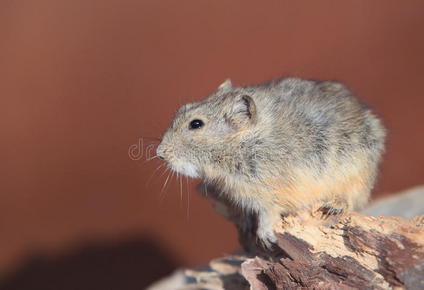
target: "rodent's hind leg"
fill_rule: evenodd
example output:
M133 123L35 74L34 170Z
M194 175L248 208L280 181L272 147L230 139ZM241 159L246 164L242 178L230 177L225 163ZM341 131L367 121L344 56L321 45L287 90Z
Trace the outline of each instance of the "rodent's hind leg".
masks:
M273 244L276 243L277 239L274 230L275 227L281 219L280 210L266 210L264 209L258 212L258 220L257 237L262 247L266 249L271 249Z
M326 202L317 210L320 211L323 215L324 217L328 217L334 215L340 215L344 213L348 208L348 206L346 202L335 200L327 202Z
M240 215L240 221L238 224L239 229L243 232L248 233L253 233L254 235L256 228L257 230L257 218L255 214L254 213L250 213L244 212L242 211Z

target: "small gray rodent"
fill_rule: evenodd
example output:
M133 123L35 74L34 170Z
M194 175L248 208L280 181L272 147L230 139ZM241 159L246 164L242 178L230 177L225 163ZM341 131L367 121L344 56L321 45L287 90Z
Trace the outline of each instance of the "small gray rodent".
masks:
M189 103L180 108L157 149L157 155L166 161L171 169L190 177L201 178L208 184L227 194L230 199L244 210L256 212L258 218L257 235L263 244L268 248L276 239L273 229L283 215L294 213L317 202L322 205L321 209L328 214L340 213L345 210L359 210L366 204L376 178L378 164L384 150L385 130L379 119L342 84L336 82L303 80L296 78L286 78L256 86L234 87L228 79L213 93L201 102Z

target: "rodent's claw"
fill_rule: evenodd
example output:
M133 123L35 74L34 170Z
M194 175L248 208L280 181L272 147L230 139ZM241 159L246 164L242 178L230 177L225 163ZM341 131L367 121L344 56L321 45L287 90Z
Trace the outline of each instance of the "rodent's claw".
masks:
M273 231L267 231L269 232L263 231L259 232L258 231L257 241L256 239L258 246L259 246L266 250L272 250L273 246L277 241L277 239Z
M326 204L319 208L319 211L321 211L323 215L327 217L333 215L339 215L343 214L344 210L339 208L336 208L330 205Z
M262 239L258 237L257 237L256 241L257 245L265 250L272 250L273 246L274 245L276 241L275 241L268 239Z

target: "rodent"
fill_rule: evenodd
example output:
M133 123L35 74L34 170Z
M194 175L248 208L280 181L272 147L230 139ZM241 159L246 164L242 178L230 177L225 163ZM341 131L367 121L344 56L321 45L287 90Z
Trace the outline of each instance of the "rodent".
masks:
M321 209L328 214L335 214L350 210L360 210L366 205L375 182L380 161L385 145L386 130L378 117L340 82L307 80L296 78L285 78L254 86L234 87L228 79L203 101L186 104L179 109L157 148L157 156L165 160L171 169L189 177L199 178L226 194L230 200L244 210L256 212L258 221L257 236L266 248L277 240L272 228L280 221L282 215L292 214L317 202L322 205Z

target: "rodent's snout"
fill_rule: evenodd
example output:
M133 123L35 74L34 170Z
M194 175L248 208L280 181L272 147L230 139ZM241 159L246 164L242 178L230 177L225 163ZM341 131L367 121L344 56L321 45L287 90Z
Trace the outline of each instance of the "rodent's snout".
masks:
M159 145L156 150L156 154L160 159L165 160L164 155L164 149L162 145L163 144L159 144Z

